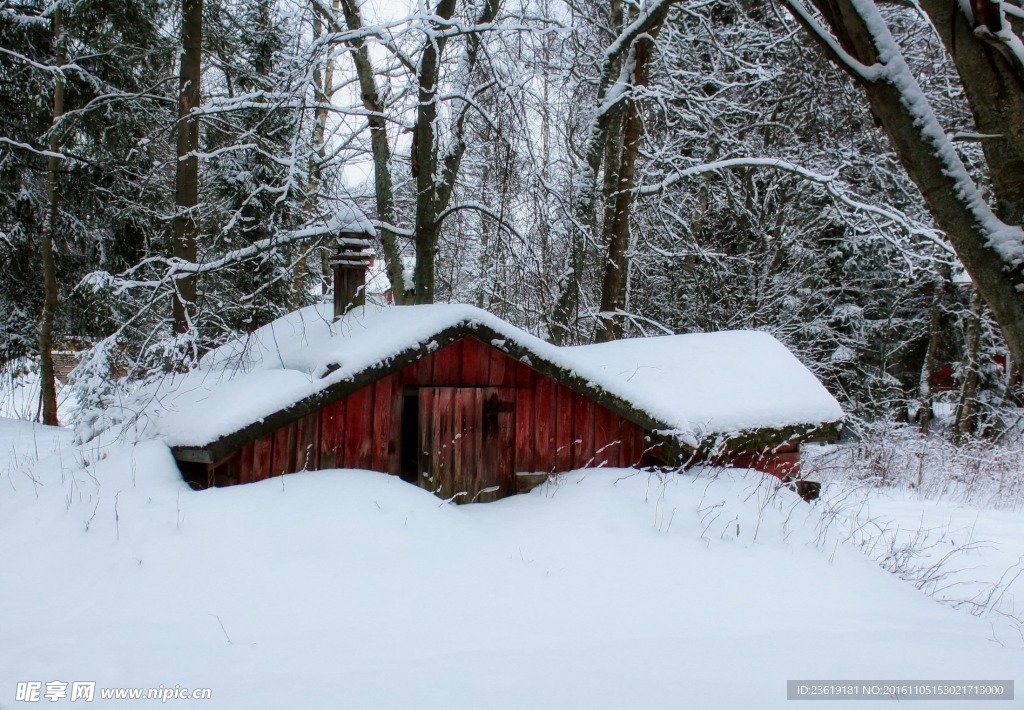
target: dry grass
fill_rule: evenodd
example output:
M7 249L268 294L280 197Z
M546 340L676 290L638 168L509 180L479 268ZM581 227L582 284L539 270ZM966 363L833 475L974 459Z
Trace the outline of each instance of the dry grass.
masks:
M1024 508L1024 442L1017 438L996 442L985 439L970 439L957 446L942 436L922 436L915 427L885 423L864 431L858 442L826 447L807 447L806 452L805 474L809 479L825 482L836 480L852 481L874 487L908 489L925 498L950 500L986 508L1017 510Z

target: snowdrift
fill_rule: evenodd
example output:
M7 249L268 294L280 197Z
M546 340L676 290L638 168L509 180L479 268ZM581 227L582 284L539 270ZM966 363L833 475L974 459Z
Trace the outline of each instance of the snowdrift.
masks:
M108 451L63 449L35 466L14 469L0 481L0 630L0 705L10 703L18 680L96 680L99 687L209 687L213 700L194 702L195 707L252 710L258 708L785 708L786 679L1013 678L1022 666L1022 653L988 641L985 623L936 603L878 567L837 535L827 513L754 473L701 471L661 477L629 469L567 474L560 485L485 505L451 506L396 478L371 472L335 470L291 475L247 486L193 492L183 484L166 445L150 442Z

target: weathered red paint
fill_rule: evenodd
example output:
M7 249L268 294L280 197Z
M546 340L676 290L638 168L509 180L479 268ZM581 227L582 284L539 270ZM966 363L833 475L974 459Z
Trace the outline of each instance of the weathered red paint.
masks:
M799 449L796 445L786 444L764 452L756 452L748 451L732 454L716 462L733 468L751 468L768 474L785 481L797 476L801 467L801 461Z

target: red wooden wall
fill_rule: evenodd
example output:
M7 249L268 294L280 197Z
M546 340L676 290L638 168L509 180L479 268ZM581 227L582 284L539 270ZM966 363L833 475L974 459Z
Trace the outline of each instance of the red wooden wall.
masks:
M725 460L711 462L736 468L749 468L758 470L776 477L785 481L799 474L801 466L801 458L798 444L786 444L764 452L753 452L749 451L734 453Z
M212 469L215 486L252 482L295 471L335 468L361 468L399 474L401 466L401 431L403 396L408 388L421 388L421 416L426 399L438 422L434 441L457 437L455 417L463 416L470 394L461 389L446 392L435 388L488 388L499 400L497 451L489 454L499 458L501 492L476 499L485 500L515 493L515 472L558 472L593 466L634 466L654 454L646 449L644 429L617 414L545 376L490 345L469 336L432 353L413 364L250 443ZM483 454L467 454L464 446L447 458L443 453L431 452L431 464L463 469L466 476L474 475ZM475 490L489 481L448 481ZM453 458L457 455L476 457L472 464Z

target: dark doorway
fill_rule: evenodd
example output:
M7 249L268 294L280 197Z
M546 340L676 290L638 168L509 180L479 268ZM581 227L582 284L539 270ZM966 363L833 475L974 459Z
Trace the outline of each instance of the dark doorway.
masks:
M420 420L419 407L420 398L418 388L406 388L403 394L401 422L400 459L400 476L405 482L417 483L420 473L419 469L420 453L419 449L420 443L419 424Z

